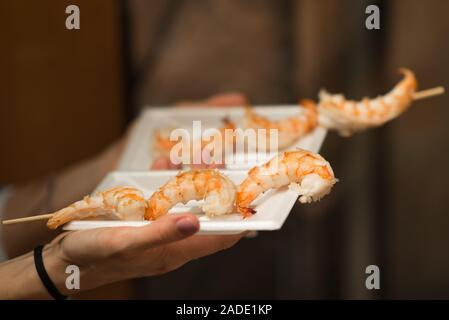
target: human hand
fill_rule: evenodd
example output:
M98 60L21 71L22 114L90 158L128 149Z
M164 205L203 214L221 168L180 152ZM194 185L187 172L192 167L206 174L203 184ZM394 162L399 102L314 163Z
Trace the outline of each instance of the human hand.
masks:
M88 290L106 284L127 279L162 274L176 269L191 260L209 255L232 246L241 238L244 234L220 236L191 236L199 230L199 221L194 215L190 214L182 215L167 215L143 227L133 227L105 228L71 232L60 235L46 247L44 260L50 276L62 293L68 295L74 293L66 289L64 285L66 275L64 271L67 265L75 265L79 267L81 272L80 290Z

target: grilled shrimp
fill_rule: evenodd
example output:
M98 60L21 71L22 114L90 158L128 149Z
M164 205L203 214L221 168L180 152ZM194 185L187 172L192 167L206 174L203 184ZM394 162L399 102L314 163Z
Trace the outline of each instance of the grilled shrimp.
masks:
M278 131L278 149L284 149L291 145L300 138L315 128L317 121L317 112L315 103L310 100L303 100L299 103L305 108L305 112L291 118L275 121L273 121L256 114L251 107L246 107L246 127L256 129L265 129L267 142L270 142L270 130L274 129Z
M166 128L164 129L156 129L154 132L154 154L159 155L165 156L169 157L170 153L170 150L179 142L170 140L170 131L173 129Z
M55 229L61 225L73 220L80 220L94 218L98 217L121 220L143 220L147 204L141 191L131 187L115 187L104 191L98 192L91 196L87 196L82 200L76 202L67 207L55 212L53 216L48 220L47 225L50 229Z
M213 147L216 148L221 147L222 151L224 151L227 144L231 145L232 146L235 144L234 131L236 128L236 126L229 118L225 117L221 120L223 124L221 128L219 129L220 135L221 140L217 139L212 139L213 141L211 142L204 139L201 140L202 150ZM227 135L226 132L230 130L231 135Z
M342 95L337 94L333 95L323 90L319 94L320 101L318 106L319 116L319 123L325 127L337 130L343 136L350 136L355 132L363 130L367 128L379 126L397 117L409 107L413 99L413 95L417 88L417 81L413 71L406 69L399 69L404 77L390 92L383 96L380 96L374 99L364 98L360 102L348 100Z
M277 156L262 166L253 168L248 172L248 176L238 187L236 202L237 210L246 217L256 212L249 206L259 195L268 190L274 188L278 188L288 185L290 189L297 191L300 196L299 201L302 203L307 203L318 200L329 193L333 185L337 182L330 164L321 156L305 150L299 149L292 151L287 151Z
M229 136L226 134L226 130L235 130L236 128L235 124L226 117L222 119L223 125L219 129L220 135L220 139L215 137L211 137L207 140L202 137L200 142L201 150L199 151L203 152L206 148L212 151L216 150L221 149L223 156L223 152L228 144L232 147L235 143L235 139L233 134ZM168 128L163 129L155 130L154 135L154 153L158 156L162 156L168 159L170 158L170 152L173 147L179 143L179 141L172 141L170 138L170 133L172 129ZM193 143L189 146L190 150L190 163L193 163L194 152L200 152L193 149ZM215 157L212 152L211 157ZM221 163L223 163L223 159L221 159Z
M178 203L186 204L190 200L205 200L202 209L206 215L210 217L222 215L233 212L236 188L233 182L216 170L208 169L202 170L192 170L180 173L171 179L150 197L145 215L145 219L150 220L154 220L166 214L174 206Z

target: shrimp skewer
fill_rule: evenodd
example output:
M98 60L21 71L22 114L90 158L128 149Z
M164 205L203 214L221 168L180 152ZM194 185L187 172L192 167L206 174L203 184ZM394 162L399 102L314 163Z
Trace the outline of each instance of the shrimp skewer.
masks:
M204 200L203 210L207 216L212 217L222 215L233 212L235 198L236 188L233 182L216 170L207 169L201 170L193 170L180 173L171 179L150 197L145 215L145 219L150 220L154 220L168 213L169 210L178 203L186 204L190 200Z
M91 196L87 196L82 200L76 202L69 206L54 213L52 217L48 220L47 225L50 229L54 229L70 221L88 219L98 217L121 220L143 220L147 204L141 191L131 187L115 187L95 194Z
M304 107L304 113L297 116L276 121L273 121L256 114L251 107L247 107L245 114L247 128L260 129L266 129L266 138L269 143L270 141L270 130L274 129L278 131L278 149L284 149L291 145L300 138L315 128L317 124L317 112L315 103L310 100L302 100L299 105Z
M417 81L413 72L408 69L399 69L404 77L390 92L385 95L372 99L365 98L360 102L348 100L342 95L333 95L323 90L319 94L320 101L318 108L320 114L319 119L320 124L330 129L335 129L343 136L349 136L356 132L372 127L380 126L398 116L406 110L407 110L413 100L413 96L417 88Z
M194 152L199 152L202 154L205 149L212 151L211 157L215 159L215 151L219 152L221 149L221 154L223 155L225 149L228 144L232 148L235 142L233 135L230 140L225 132L236 130L236 125L226 117L222 119L223 125L222 127L218 129L219 135L212 135L206 139L202 137L199 144L201 150L194 150L192 142L188 147L190 151L190 163L193 163ZM170 153L173 147L180 143L179 141L172 141L170 138L170 129L167 128L163 130L155 130L154 135L154 154L160 157L161 156L170 159ZM216 159L222 164L224 159Z
M287 151L277 156L262 166L253 168L248 172L248 176L238 187L236 202L237 209L245 218L256 212L249 206L259 195L268 190L274 188L278 188L289 185L290 189L297 191L300 196L299 201L302 203L307 203L318 200L328 194L337 180L329 163L319 155L302 149L292 151Z

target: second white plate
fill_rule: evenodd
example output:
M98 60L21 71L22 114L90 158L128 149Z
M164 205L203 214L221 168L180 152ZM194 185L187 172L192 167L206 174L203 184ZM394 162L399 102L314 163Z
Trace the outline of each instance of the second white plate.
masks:
M217 107L209 108L187 107L179 108L167 107L165 108L147 108L143 110L138 119L118 167L118 171L144 171L149 170L153 161L152 157L153 151L153 133L156 128L165 128L173 126L186 129L192 128L193 121L201 121L202 129L211 128L218 128L222 126L221 119L227 117L240 128L243 126L242 120L244 117L244 108L240 107ZM298 115L303 109L295 105L280 105L276 106L262 106L254 107L255 111L259 114L274 120L279 119L284 119L293 116ZM287 149L294 149L298 147L314 152L318 152L320 147L326 136L327 130L322 127L316 127L313 131L299 140ZM226 159L226 169L233 170L242 170L251 168L251 167L265 162L270 159L259 155L257 159L251 153L245 161L246 154L235 154L236 161L230 161Z

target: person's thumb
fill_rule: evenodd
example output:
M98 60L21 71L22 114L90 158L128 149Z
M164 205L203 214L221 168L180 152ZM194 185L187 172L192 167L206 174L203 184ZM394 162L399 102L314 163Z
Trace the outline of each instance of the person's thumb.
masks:
M196 233L199 229L199 222L197 217L191 214L184 214L182 215L167 215L153 222L146 226L138 228L139 229L136 233L134 238L137 244L149 247L162 245L184 239Z

